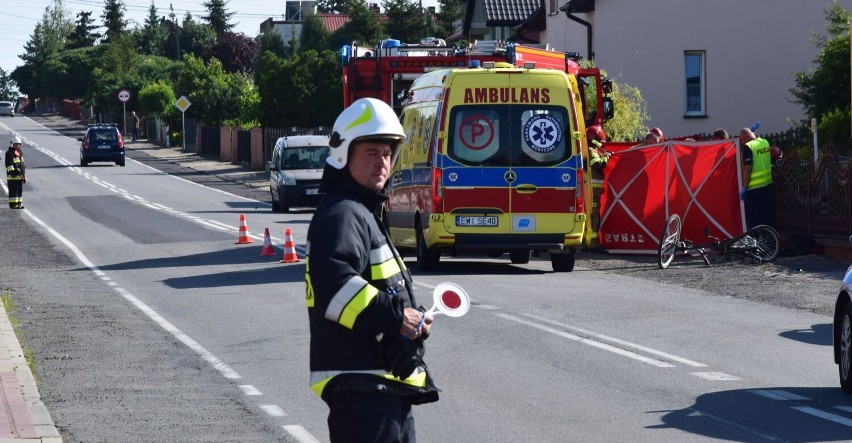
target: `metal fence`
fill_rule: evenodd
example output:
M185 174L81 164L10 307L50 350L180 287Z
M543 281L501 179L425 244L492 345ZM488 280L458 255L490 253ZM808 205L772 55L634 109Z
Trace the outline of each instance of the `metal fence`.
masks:
M834 154L821 155L818 162L814 162L812 158L798 158L792 149L773 170L775 214L775 224L778 229L785 232L806 234L812 236L848 237L852 232L852 162L849 158Z

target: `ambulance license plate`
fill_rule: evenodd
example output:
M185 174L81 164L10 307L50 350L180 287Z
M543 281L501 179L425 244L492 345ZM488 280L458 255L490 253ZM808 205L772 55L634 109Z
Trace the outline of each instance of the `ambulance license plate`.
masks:
M456 226L473 227L494 227L498 226L498 217L494 216L456 216Z

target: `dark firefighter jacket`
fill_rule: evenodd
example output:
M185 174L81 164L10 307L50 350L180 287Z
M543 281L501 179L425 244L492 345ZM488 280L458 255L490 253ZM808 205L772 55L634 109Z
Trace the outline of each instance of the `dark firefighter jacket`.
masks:
M323 182L325 188L331 174L338 176L318 207L309 226L306 256L306 301L309 315L311 340L310 349L311 389L321 397L332 390L351 390L365 392L384 392L391 395L410 396L413 405L437 400L437 391L428 375L425 364L418 367L411 376L401 381L385 370L384 358L379 351L381 339L399 340L404 308L416 306L409 275L398 253L388 240L384 229L373 212L386 198L383 194L371 191L359 185L345 172L326 166Z
M5 164L8 180L21 180L25 175L25 165L22 156L15 155L15 149L10 147L5 154Z

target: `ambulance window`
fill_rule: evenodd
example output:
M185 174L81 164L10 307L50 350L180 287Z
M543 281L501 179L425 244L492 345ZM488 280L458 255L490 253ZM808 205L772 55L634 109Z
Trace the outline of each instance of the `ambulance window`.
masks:
M473 106L457 107L452 110L448 153L449 157L466 165L479 166L509 166L509 148L505 132L507 125L505 124L508 106L490 106Z
M568 124L567 115L564 108L551 106L547 107L538 107L531 109L525 106L516 106L513 110L513 146L521 147L512 151L512 166L545 166L558 164L570 158L569 144L566 136Z

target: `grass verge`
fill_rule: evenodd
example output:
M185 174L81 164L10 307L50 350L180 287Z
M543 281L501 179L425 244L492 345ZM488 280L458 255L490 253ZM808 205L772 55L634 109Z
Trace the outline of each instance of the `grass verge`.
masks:
M20 322L13 314L14 305L12 299L12 291L6 289L0 297L10 323L21 346L25 360L35 380L37 381L35 364L32 350L28 349L22 342L23 334L19 327L20 327Z

